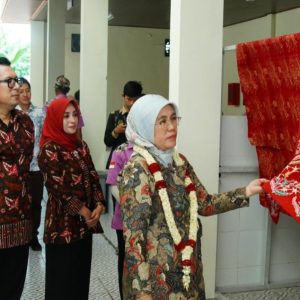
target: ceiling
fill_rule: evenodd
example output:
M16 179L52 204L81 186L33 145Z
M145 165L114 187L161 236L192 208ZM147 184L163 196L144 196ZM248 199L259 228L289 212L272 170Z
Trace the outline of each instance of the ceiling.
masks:
M109 0L109 12L114 16L107 23L112 26L128 26L139 27L162 28L169 28L170 20L170 4L171 0ZM268 14L289 10L295 8L300 7L300 0L224 0L224 26L228 26L264 16ZM47 20L47 0L0 0L0 10L1 8L1 2L4 7L1 20L6 23L27 23L32 20L43 21ZM64 0L72 7L66 11L66 23L80 24L80 0Z

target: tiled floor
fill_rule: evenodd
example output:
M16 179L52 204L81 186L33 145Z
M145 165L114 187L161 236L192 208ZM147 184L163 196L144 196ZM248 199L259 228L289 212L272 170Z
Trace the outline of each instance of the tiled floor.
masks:
M246 292L240 293L236 293L224 294L222 299L227 300L247 300L245 299L254 300L300 300L300 286L296 287L284 288L259 291Z
M93 252L92 269L89 300L120 300L119 296L117 274L117 258L115 244L116 246L116 235L114 230L110 228L111 219L111 215L108 213L101 217L101 223L105 232L105 235L94 235ZM44 244L42 252L35 252L30 250L29 262L26 280L22 298L20 300L40 300L44 299L44 283L45 259ZM229 300L300 300L300 286L297 287L277 289L262 291L256 291L240 293L229 293L221 295L216 299ZM40 239L42 239L42 231L40 234Z
M101 223L105 232L105 236L101 234L94 235L93 246L92 272L91 276L89 300L120 300L119 296L117 274L117 258L115 246L116 244L116 235L114 230L110 228L111 216L112 215L106 214L101 217ZM22 300L40 300L44 299L44 285L45 259L44 244L43 247L43 251L39 252L30 251L28 268L24 291L23 292Z

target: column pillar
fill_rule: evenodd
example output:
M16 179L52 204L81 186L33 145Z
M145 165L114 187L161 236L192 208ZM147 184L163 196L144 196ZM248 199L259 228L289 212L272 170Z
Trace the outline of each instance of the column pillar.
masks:
M30 81L32 92L32 100L33 104L39 106L43 106L45 98L44 88L45 86L45 70L44 66L45 58L45 31L46 23L38 21L32 21L31 24L31 67L30 65L31 70L30 72L31 76Z
M222 55L223 33L223 0L208 1L190 0L171 0L170 50L170 70L169 99L178 103L182 119L179 130L178 149L189 159L201 181L210 193L218 192L219 152L221 106ZM201 218L203 229L202 249L204 266L204 275L206 287L207 298L214 298L215 294L216 256L217 226L217 216L206 218Z
M85 124L83 131L83 138L89 145L94 163L97 170L101 170L105 169L106 158L105 145L103 140L106 124L107 74L107 49L108 27L108 0L90 0L88 1L81 1L81 40L80 73L80 105Z
M48 21L47 26L47 45L46 68L47 72L46 85L46 99L48 100L53 99L55 95L54 88L54 84L55 80L58 75L64 74L65 66L65 23L66 5L66 1L58 0L48 0L48 4L47 17Z

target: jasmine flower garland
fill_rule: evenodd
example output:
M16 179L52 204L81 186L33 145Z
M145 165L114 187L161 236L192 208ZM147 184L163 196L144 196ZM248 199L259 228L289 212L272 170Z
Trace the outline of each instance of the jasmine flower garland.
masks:
M189 240L183 241L175 222L168 195L166 188L166 183L163 178L159 164L154 159L150 153L145 148L135 145L133 150L144 157L148 165L149 170L154 177L155 181L155 187L158 191L162 203L163 209L167 224L175 245L175 249L182 254L181 264L183 268L183 276L182 280L184 288L188 291L190 283L191 258L196 242L198 227L197 217L198 213L198 205L195 186L192 182L188 172L185 173L185 188L189 196L190 202L190 217L189 236ZM177 167L182 166L184 162L176 150L175 152L174 150L173 159Z

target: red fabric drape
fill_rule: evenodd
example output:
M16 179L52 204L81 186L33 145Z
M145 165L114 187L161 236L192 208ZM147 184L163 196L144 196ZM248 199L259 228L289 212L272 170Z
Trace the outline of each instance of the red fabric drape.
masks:
M295 155L291 161L287 165L279 175L275 176L269 182L262 184L263 187L268 193L279 205L281 209L292 217L298 222L300 223L300 143L299 141Z
M248 122L248 136L250 143L256 146L259 164L259 168L260 176L265 178L270 179L279 173L288 163L292 159L298 138L297 135L300 113L300 34L292 34L274 38L239 44L237 47L237 59L238 69ZM273 221L278 222L280 208L268 195L261 195L260 200L262 205L269 208Z

